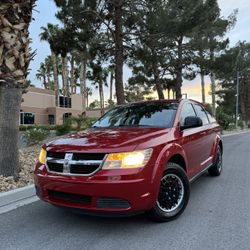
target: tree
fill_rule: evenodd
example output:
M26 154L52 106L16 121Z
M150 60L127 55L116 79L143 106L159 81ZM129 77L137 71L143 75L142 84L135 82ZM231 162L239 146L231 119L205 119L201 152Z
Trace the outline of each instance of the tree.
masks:
M2 0L0 7L0 31L1 29L0 38L0 175L18 177L19 163L18 142L19 120L22 94L23 90L27 87L26 82L26 78L30 61L35 54L30 52L29 46L30 42L28 27L32 19L32 10L35 5L35 0L28 0L18 1Z
M56 98L56 106L58 106L59 93L59 89L58 70L58 60L57 55L58 55L56 47L56 45L58 42L59 37L58 39L59 26L48 23L47 26L48 27L41 27L42 32L40 33L40 37L41 41L46 41L48 42L50 46L52 62L53 66L53 70L54 86Z
M104 85L107 86L108 69L102 67L102 65L100 61L96 61L98 62L91 62L90 65L90 69L91 69L88 73L88 78L92 83L92 84L96 86L96 87L99 91L100 105L101 111L101 115L105 114L104 113L104 93L103 89Z
M80 92L82 95L82 104L83 112L86 112L87 91L86 81L87 65L89 58L89 54L88 47L89 49L89 44L96 34L96 18L93 18L93 16L88 14L84 14L84 11L89 9L93 10L96 9L96 1L76 1L64 0L66 1L54 0L58 8L59 6L59 10L55 16L63 23L65 31L65 38L68 40L65 47L70 49L71 54L76 51L79 53L75 56L75 60L80 64L79 76L80 80Z
M48 89L47 74L46 68L44 63L40 63L40 66L38 70L37 69L36 77L38 80L42 80L44 88L47 89Z
M92 88L88 87L86 89L87 97L86 102L87 108L89 105L89 97L93 95L93 93Z
M131 102L136 102L146 100L146 96L151 94L153 92L147 86L143 86L140 84L134 84L132 85L127 85L125 88L125 98L126 102L130 103Z
M133 85L135 89L145 89L146 93L151 88L157 91L158 97L160 99L164 99L164 89L168 88L168 84L172 81L166 76L169 76L171 70L171 66L170 62L171 58L171 53L172 41L168 39L168 34L163 31L161 26L162 18L168 15L165 2L154 0L155 1L145 2L142 8L138 10L137 31L137 35L135 39L134 49L131 52L129 56L128 64L132 69L133 76L129 80L129 89ZM143 88L139 88L138 84Z
M204 13L208 10L204 8L204 1L196 0L182 0L184 1L169 0L167 3L166 11L168 14L163 16L161 24L165 33L167 34L172 41L174 46L171 48L172 54L171 64L173 68L172 71L173 80L175 80L175 86L176 98L182 98L181 89L184 76L190 79L194 78L193 72L188 72L192 62L193 52L192 48L190 45L190 39L196 27L200 26L204 22L206 17Z
M220 13L220 8L219 8L217 0L208 0L207 5L210 10L209 12L210 14L208 17L209 22L209 26L207 29L209 56L210 63L209 67L211 83L212 104L212 108L214 115L216 112L216 100L215 96L216 88L216 78L214 66L214 63L216 59L216 56L219 56L223 50L225 50L226 46L228 45L229 41L228 39L224 39L225 33L235 25L236 21L237 10L233 10L235 11L228 17L228 19L221 18Z
M92 109L100 108L100 102L98 100L94 100L93 102L89 104L89 108Z
M192 36L194 29L198 27L204 20L204 15L205 11L203 1L197 0L193 0L175 1L177 0L163 1L154 0L152 1L144 1L138 9L138 17L136 22L137 28L135 39L136 43L133 45L134 49L131 53L130 57L134 59L129 64L133 66L133 75L134 79L141 83L153 87L157 92L159 99L165 99L164 90L167 89L169 94L170 89L174 90L177 99L182 97L181 90L182 82L184 77L188 79L192 79L196 76L191 68L193 53L190 43L190 37Z
M239 72L239 101L240 113L242 118L246 124L250 124L250 66L250 43L243 42L239 42L236 46L228 50L215 61L215 65L217 69L215 72L219 81L220 89L217 93L220 99L217 102L221 110L226 114L232 117L235 116L236 104L236 97L235 99L236 91L236 80L237 72Z

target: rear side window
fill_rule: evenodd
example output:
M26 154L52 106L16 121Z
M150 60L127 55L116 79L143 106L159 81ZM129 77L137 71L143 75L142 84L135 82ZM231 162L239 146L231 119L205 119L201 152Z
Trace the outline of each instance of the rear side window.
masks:
M201 106L197 104L194 104L194 107L198 117L200 117L203 123L203 125L209 124L209 122L205 109Z
M216 122L216 120L211 114L208 110L205 110L207 115L210 122L211 123Z
M180 121L180 125L183 126L184 124L185 118L189 116L196 116L193 106L191 103L186 103L188 104L184 104L184 105L181 112Z

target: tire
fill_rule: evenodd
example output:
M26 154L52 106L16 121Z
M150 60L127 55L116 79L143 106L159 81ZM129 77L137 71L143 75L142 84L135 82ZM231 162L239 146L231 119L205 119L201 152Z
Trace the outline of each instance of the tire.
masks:
M189 181L185 172L181 167L181 166L175 163L169 162L166 167L161 180L160 188L157 200L153 208L147 213L150 219L160 222L167 222L175 219L181 215L185 209L188 203L190 192L190 186ZM177 186L179 190L175 191ZM169 201L165 199L171 200ZM178 196L178 198L175 197Z
M220 146L218 146L217 152L216 161L214 165L208 169L209 174L212 176L219 176L221 174L222 170L222 151Z

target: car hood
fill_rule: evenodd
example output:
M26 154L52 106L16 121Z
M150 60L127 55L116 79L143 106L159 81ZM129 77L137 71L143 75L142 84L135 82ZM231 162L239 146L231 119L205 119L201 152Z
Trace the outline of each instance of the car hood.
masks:
M110 129L91 129L75 134L73 134L65 138L53 141L47 145L47 151L64 152L105 152L107 153L112 152L131 151L135 150L138 145L147 142L147 147L151 147L151 144L156 142L158 137L166 136L170 129L162 128L114 128Z

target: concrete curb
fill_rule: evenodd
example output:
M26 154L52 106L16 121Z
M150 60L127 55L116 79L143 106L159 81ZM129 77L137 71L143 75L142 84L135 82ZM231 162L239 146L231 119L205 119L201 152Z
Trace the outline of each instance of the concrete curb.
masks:
M26 205L38 200L38 199L35 194L35 190L34 185L30 185L28 186L12 190L7 192L1 193L0 194L0 214L3 213L7 212L22 206L25 205Z
M250 130L246 130L248 131L240 131L226 134L222 134L222 137L225 137L237 135L248 133L250 132Z

